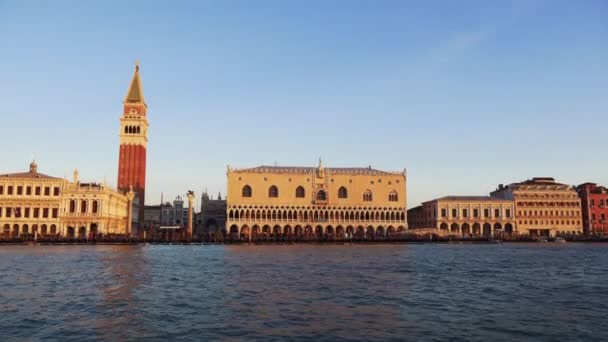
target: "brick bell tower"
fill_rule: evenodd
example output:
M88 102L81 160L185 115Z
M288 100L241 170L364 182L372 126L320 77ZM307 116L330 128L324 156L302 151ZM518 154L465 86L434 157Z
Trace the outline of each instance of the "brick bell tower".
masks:
M143 224L144 214L145 187L146 169L146 155L148 122L146 117L147 107L144 99L144 95L139 70L139 63L136 62L135 70L126 96L123 103L123 113L120 119L120 145L118 175L118 191L127 192L132 188L138 199L139 206L138 215L138 221Z

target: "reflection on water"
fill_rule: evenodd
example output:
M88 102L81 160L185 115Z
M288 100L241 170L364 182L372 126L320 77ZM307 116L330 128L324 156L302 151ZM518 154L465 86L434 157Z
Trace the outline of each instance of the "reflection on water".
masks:
M608 310L608 246L575 244L559 245L512 244L499 246L495 245L253 246L0 246L0 340L163 340L180 338L184 340L282 340L286 339L307 340L506 340L538 339L571 340L599 340L608 338L602 323Z

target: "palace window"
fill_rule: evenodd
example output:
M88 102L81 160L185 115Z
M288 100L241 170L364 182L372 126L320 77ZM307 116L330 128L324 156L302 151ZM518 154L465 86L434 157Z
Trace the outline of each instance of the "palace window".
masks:
M457 213L458 213L457 209L452 209L452 217L457 217Z
M319 201L326 201L327 199L327 197L325 191L321 190L317 192L316 200L317 199Z
M463 209L463 217L466 218L468 217L468 211L467 209Z
M26 189L26 195L28 195L28 196L32 194L32 188L31 186L27 186Z
M17 195L22 195L23 193L23 187L21 186L17 186Z
M8 190L7 193L8 195L12 195L13 193L13 186L8 186Z
M494 214L495 217L500 217L500 209L495 209Z
M268 197L273 198L277 198L279 194L278 188L275 186L273 185L269 188L268 193Z
M40 194L41 196L41 186L40 188L39 186L35 188L35 195L39 196Z
M511 218L511 211L510 209L506 209L506 213L505 214L507 218Z
M389 192L389 201L394 202L398 201L398 194L397 192L393 190L390 194Z
M242 197L252 197L252 189L249 185L245 185L242 190Z
M58 208L53 208L52 211L52 217L54 218L58 218Z
M50 196L50 187L45 187L44 190L44 195L46 196Z
M76 201L74 200L70 200L70 213L75 213L76 209Z
M33 217L35 218L39 218L40 214L40 209L38 208L34 208L33 211Z
M48 218L49 214L49 209L47 208L43 208L43 215L42 213L43 218Z
M473 216L474 218L478 218L479 216L479 210L477 209L473 209Z
M489 209L485 208L487 209L484 209L484 217L487 218L489 217L489 213L490 213Z
M3 195L4 193L4 186L0 186L0 195Z
M10 207L6 207L6 215L4 215L8 218L10 218L12 214L12 208Z
M363 201L370 202L368 201L372 201L372 194L371 190L366 190L363 195Z
M60 188L58 187L54 187L54 196L59 196L60 192Z
M441 217L445 218L446 216L447 218L447 210L446 208L442 208L441 211Z
M29 218L30 216L30 208L24 208L24 216L25 218Z
M98 211L98 201L93 201L92 206L92 213L96 214Z
M348 197L348 193L346 188L342 186L342 187L339 188L338 193L338 198L346 198Z
M295 194L296 198L304 198L305 196L305 190L302 186L298 186L296 189Z

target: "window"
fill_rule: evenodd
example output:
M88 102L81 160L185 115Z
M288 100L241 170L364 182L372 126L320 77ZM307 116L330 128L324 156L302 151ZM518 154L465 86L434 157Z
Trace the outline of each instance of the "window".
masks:
M591 199L590 204L591 207L593 208L595 204L595 203L594 199Z
M39 208L34 208L33 211L33 217L35 218L39 218L39 213L40 215Z
M389 201L394 202L398 201L398 193L394 190L390 193L389 194Z
M510 209L506 209L506 217L509 218L511 217L511 211Z
M487 218L489 217L489 209L485 208L487 209L484 209L484 217Z
M363 195L363 201L370 202L368 201L372 201L372 194L371 190L366 190Z
M252 190L250 186L249 185L245 185L242 189L242 197L252 197Z
M457 209L452 209L452 217L457 217L457 213L458 213Z
M4 186L0 186L0 195L3 195L4 193Z
M13 195L13 186L8 186L8 189L7 194L9 195Z
M59 196L60 192L60 188L58 187L54 187L54 191L53 195L55 196Z
M2 216L2 207L0 207L0 219Z
M35 195L39 196L40 194L41 196L41 186L40 188L39 186L35 188Z
M595 214L592 214L591 220L594 221L595 221L596 218Z
M463 209L463 217L466 218L468 217L468 211L467 209Z
M30 208L24 208L24 216L25 218L29 218L30 216Z
M601 220L604 221L605 219L605 213L602 213L601 216Z
M50 187L45 187L44 190L44 195L46 196L50 196Z
M32 194L32 188L31 186L27 186L26 189L26 195L28 195L28 196Z
M98 211L98 201L93 201L92 206L92 213L96 214Z
M494 212L494 217L500 217L500 209L495 209Z
M6 207L6 215L4 215L8 218L10 218L12 214L12 208L10 207Z
M338 191L338 198L346 198L348 197L348 193L346 188L344 187L340 187Z
M58 208L53 208L52 211L52 217L54 218L58 218Z
M317 192L316 199L319 201L326 201L327 199L327 197L325 191L321 190Z
M441 210L441 217L445 217L443 218L447 217L447 209L443 208Z
M70 213L75 213L76 209L76 201L74 200L70 200Z
M474 218L478 218L479 216L479 210L477 209L473 209L473 216Z
M269 188L268 193L268 197L273 198L277 198L279 194L278 189L276 186L273 185Z
M43 215L42 213L43 218L48 218L49 214L49 209L47 208L43 208Z
M17 195L22 195L23 193L23 187L21 186L17 186Z
M305 196L305 191L303 187L302 186L298 186L296 189L295 194L296 198L304 198Z

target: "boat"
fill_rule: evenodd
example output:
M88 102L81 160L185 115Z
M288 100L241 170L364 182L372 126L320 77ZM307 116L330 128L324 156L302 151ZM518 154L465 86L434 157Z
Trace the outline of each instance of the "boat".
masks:
M566 243L566 240L562 237L555 237L554 240L555 243Z
M548 241L549 240L545 237L539 237L538 239L537 237L537 242L542 243L547 243Z

